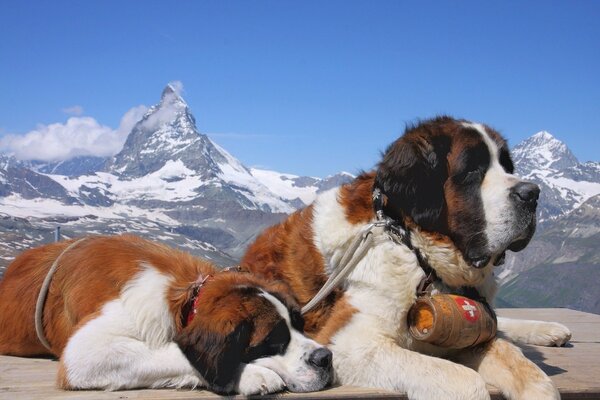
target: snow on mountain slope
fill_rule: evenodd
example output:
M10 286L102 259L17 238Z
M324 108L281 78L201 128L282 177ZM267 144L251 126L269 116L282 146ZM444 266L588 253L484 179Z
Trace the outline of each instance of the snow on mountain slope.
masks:
M179 222L168 216L162 210L152 209L154 210L143 209L138 207L116 204L110 207L97 207L85 205L73 205L65 204L57 200L37 198L35 199L26 199L18 195L9 195L11 196L0 197L0 215L10 215L11 217L28 218L45 218L59 216L63 218L67 217L80 218L90 217L94 219L98 218L119 220L144 218L158 222L162 224L173 226L179 225Z
M323 178L299 176L291 174L282 173L274 171L255 168L251 168L251 173L273 192L283 199L292 202L300 201L303 205L308 205L314 201L318 193L331 188L350 181L355 177L352 174L345 172Z
M285 200L292 201L299 199L305 204L309 204L316 198L318 187L313 185L303 186L296 186L295 181L299 176L290 174L280 173L275 171L252 168L251 173L266 186L272 191ZM316 183L319 179L317 178L313 178Z
M512 151L513 160L516 167L517 174L540 185L541 191L539 206L539 218L541 222L563 215L578 207L591 197L600 193L600 165L595 162L580 164L566 144L558 140L546 131L541 131L517 145Z
M251 171L224 149L215 143L210 141L215 148L222 156L224 160L217 164L220 171L219 176L220 179L233 187L236 191L240 193L256 204L261 205L267 205L273 212L290 213L295 209L263 182L252 174Z
M98 188L108 197L115 201L148 200L173 201L186 201L191 200L198 196L200 188L212 182L205 180L196 173L185 166L181 160L168 160L161 169L141 177L124 180L119 176L104 172L98 172L92 175L84 175L74 178L61 175L46 175L66 188L72 196L78 197L82 188Z

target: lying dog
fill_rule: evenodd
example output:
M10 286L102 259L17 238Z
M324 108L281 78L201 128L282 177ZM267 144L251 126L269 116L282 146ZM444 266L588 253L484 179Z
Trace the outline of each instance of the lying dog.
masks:
M78 242L68 241L43 246L24 252L8 268L0 285L0 353L21 356L50 354L60 358L58 384L65 389L116 389L174 387L205 387L221 393L262 394L287 389L298 392L321 390L331 379L331 352L302 334L303 321L296 304L281 286L239 272L219 272L210 264L177 250L133 236L89 237ZM36 300L46 274L59 256L59 262L51 279L43 314L43 336L51 346L49 350L44 347L36 334L34 319Z
M570 337L570 331L561 324L498 318L499 337L484 345L460 350L452 350L413 340L408 330L407 314L417 297L417 287L429 286L429 291L461 294L474 293L492 302L496 289L493 267L502 263L507 250L520 251L528 244L535 230L535 217L539 188L514 176L507 143L497 132L487 126L441 116L408 128L404 135L389 147L374 172L362 174L351 183L318 196L314 203L261 234L249 248L241 263L242 268L269 279L286 282L301 305L305 305L315 296L358 235L374 221L391 221L390 229L379 234L373 231L374 241L340 288L332 292L305 315L307 333L334 352L334 369L339 383L404 391L413 399L489 399L486 383L496 386L507 397L513 399L559 398L559 394L543 371L524 357L519 348L501 337L542 345L563 345Z

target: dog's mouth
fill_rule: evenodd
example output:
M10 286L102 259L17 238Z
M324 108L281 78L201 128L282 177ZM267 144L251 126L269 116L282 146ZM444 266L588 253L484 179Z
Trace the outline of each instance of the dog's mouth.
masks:
M536 228L536 222L535 217L530 220L528 225L507 245L494 252L491 254L487 251L479 249L479 253L476 247L467 250L465 259L473 267L477 269L485 268L491 261L493 266L502 266L505 262L507 251L518 252L522 251L528 245L532 238Z
M532 238L536 228L536 222L535 218L532 218L531 222L521 234L508 245L506 249L499 253L496 257L493 263L494 266L499 266L505 264L506 251L519 252L526 248Z

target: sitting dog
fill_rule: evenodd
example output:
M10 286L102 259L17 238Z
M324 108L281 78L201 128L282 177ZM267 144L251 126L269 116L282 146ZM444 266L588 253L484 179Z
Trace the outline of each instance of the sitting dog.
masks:
M217 270L210 264L183 252L130 235L107 237L98 236L46 245L24 252L12 262L0 284L0 353L19 356L52 355L60 358L58 384L65 389L120 389L176 387L204 387L220 393L262 394L285 389L301 392L321 390L331 379L331 352L302 334L303 322L296 304L281 285L273 284L244 273ZM56 266L42 309L42 339L37 337L34 319L37 298L51 265ZM43 340L49 344L49 350L42 345Z
M407 128L405 134L389 146L375 171L358 176L353 182L319 195L313 204L295 213L280 224L267 229L249 246L240 267L267 279L286 282L301 305L308 304L353 248L354 239L373 223L385 223L383 231L372 230L373 244L365 250L343 283L305 314L306 332L333 351L335 375L338 383L403 391L412 399L489 399L486 383L496 386L509 399L551 399L560 397L551 381L541 369L523 356L521 350L502 337L540 345L563 345L570 337L570 331L562 324L498 318L499 335L486 344L464 349L448 349L415 340L409 333L406 315L421 291L473 295L491 302L496 291L494 267L503 263L506 250L520 251L528 244L535 230L535 217L539 187L516 177L506 141L490 127L448 117L438 117Z

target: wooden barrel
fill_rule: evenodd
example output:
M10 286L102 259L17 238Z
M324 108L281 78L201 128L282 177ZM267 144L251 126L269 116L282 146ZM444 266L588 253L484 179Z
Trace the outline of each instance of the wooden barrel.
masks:
M462 296L447 294L435 294L437 295L419 297L408 313L408 324L410 334L417 340L437 345L441 347L458 349L473 346L490 340L496 335L497 323L495 315L489 306Z

